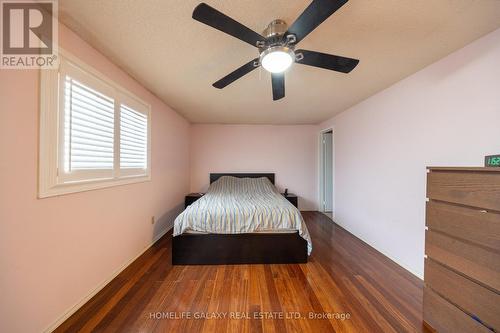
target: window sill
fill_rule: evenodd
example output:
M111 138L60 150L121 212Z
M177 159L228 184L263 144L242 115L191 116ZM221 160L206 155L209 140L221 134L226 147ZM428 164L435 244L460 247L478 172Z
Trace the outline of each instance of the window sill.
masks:
M40 188L39 190L38 197L39 199L56 196L81 192L112 187L117 186L146 182L151 180L151 175L145 175L143 176L132 176L116 179L100 180L90 181L86 181L62 184L58 184L46 189Z

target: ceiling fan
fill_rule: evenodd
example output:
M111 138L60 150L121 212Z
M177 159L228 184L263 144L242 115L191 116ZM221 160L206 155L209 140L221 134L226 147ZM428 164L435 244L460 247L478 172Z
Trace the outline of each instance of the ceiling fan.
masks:
M206 4L201 2L194 10L192 17L196 20L228 34L258 48L259 57L250 61L213 84L215 88L221 89L247 74L261 65L271 73L272 82L273 100L279 100L285 96L284 73L294 62L302 64L345 73L352 71L358 64L359 60L345 57L301 49L295 50L295 46L319 25L346 3L349 0L314 0L290 27L282 20L273 20L264 31L262 35L254 31Z

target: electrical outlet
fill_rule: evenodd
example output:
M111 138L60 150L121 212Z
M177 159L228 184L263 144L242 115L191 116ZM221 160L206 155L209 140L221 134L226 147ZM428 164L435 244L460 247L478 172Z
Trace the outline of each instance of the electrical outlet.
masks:
M153 215L151 218L151 224L154 225L155 223L155 218Z

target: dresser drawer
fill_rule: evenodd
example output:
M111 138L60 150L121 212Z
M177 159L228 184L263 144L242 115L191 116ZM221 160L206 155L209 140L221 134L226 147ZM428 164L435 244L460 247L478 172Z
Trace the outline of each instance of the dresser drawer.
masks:
M444 299L427 287L424 287L423 312L424 321L440 333L469 333L473 332L486 333L493 333L483 325L473 319L468 315L455 306Z
M500 255L498 252L444 235L440 233L429 230L426 233L425 252L427 256L483 284L492 288L498 292L500 291Z
M456 305L460 308L478 318L488 326L498 330L500 329L500 295L462 276L442 265L430 259L425 259L425 281L426 285L439 294L444 296L447 300Z
M500 251L500 214L483 210L448 204L440 202L431 201L427 202L426 213L426 224L429 229L442 232L448 235L463 239Z
M428 173L427 182L427 198L433 199L493 210L500 211L500 172L476 172L454 171L432 170Z

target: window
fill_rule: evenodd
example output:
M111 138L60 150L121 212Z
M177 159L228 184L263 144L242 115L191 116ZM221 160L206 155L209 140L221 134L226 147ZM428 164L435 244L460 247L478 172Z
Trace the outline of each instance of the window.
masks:
M147 116L125 105L123 103L120 107L120 166L123 172L129 171L136 172L139 170L145 170L147 166L147 125L148 123Z
M150 107L145 103L67 53L62 52L60 70L41 70L40 174L39 197L43 197L150 180Z
M64 75L63 100L61 107L63 111L61 120L63 124L61 139L62 153L61 162L64 164L60 173L61 178L69 181L102 178L109 178L113 176L114 162L114 99L107 96L74 79L69 75Z

